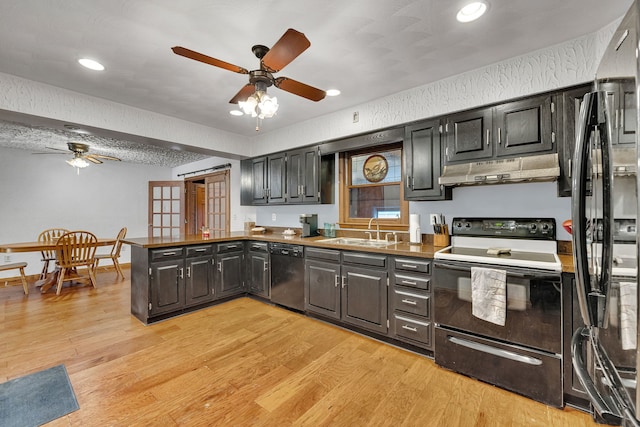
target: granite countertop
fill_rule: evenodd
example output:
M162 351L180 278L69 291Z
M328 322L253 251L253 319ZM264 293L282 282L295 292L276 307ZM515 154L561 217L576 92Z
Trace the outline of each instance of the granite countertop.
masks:
M383 248L369 247L362 247L332 243L320 242L326 237L322 236L310 237L286 236L281 233L252 233L240 231L227 233L216 233L205 239L200 235L193 235L176 237L132 238L126 238L123 243L149 249L222 242L236 240L244 240L287 243L341 250L347 250L426 258L433 258L435 252L441 248L429 243L424 243L420 245L410 244L403 242L393 243ZM574 273L573 258L570 253L559 253L559 258L561 262L563 272Z
M280 233L261 233L231 232L222 234L218 233L212 235L208 238L203 238L199 235L194 235L175 237L131 238L124 239L123 243L146 248L159 248L221 242L236 240L245 240L288 243L342 250L351 250L410 256L428 258L433 258L434 253L440 249L430 244L412 245L404 242L392 243L384 248L367 247L321 242L326 237L320 236L313 237L285 236Z

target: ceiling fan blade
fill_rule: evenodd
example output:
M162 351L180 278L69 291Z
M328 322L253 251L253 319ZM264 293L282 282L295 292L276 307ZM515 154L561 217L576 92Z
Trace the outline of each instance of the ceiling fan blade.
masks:
M116 157L104 155L96 154L87 154L89 155L84 156L88 158L91 157L99 159L111 160L116 161L120 161L122 160Z
M102 164L103 162L92 155L85 155L81 157L95 164Z
M211 65L228 70L234 72L242 74L248 74L249 72L244 68L229 63L194 51L180 46L176 46L171 49L175 54L191 59Z
M252 84L248 84L244 86L240 89L240 90L229 102L229 103L236 104L240 101L245 101L250 95L254 93L255 89L254 85Z
M41 154L48 155L53 154L57 155L62 154L69 154L69 152L68 150L60 149L52 147L45 146L46 149L56 151L58 152L35 152L30 154L34 154L41 155Z
M297 81L286 77L279 77L274 80L274 85L280 89L316 102L321 100L325 98L326 92L322 90L316 88Z
M310 46L310 42L304 34L293 29L288 29L266 54L261 61L262 65L272 72L277 72L281 70L303 52Z

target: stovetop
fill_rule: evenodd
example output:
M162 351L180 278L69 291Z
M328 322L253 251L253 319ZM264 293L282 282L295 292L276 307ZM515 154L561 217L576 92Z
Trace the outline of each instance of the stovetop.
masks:
M433 258L441 260L450 260L499 266L509 266L527 268L533 268L558 272L562 271L562 266L557 254L557 243L555 239L555 220L551 219L511 218L506 219L494 218L454 218L452 228L454 234L451 239L452 245L436 252Z

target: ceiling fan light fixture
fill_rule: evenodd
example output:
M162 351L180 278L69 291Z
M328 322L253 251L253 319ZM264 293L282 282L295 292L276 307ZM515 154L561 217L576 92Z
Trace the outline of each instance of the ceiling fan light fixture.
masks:
M469 3L460 9L455 18L460 22L464 23L473 21L479 18L486 12L487 8L487 4L483 1L475 1Z
M84 168L90 165L90 163L84 159L80 157L74 157L73 159L67 160L67 163L73 167L78 168Z
M246 101L238 101L239 106L244 113L253 117L258 117L259 119L270 118L276 114L279 106L277 101L277 97L270 97L264 90L258 90L248 97Z

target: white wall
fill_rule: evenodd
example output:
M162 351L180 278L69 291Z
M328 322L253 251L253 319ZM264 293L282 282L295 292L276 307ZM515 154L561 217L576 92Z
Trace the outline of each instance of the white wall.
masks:
M44 229L58 227L91 231L99 237L115 237L122 226L128 227L127 237L141 237L147 235L148 180L171 180L171 169L167 168L107 161L100 165L92 165L76 174L76 170L68 165L64 155L34 155L25 150L0 148L0 242L4 243L28 241L36 241L39 233ZM28 261L27 274L38 274L42 266L39 253L0 254L0 263L5 264L5 256L10 255L11 262ZM129 249L126 245L120 261L126 263L130 261ZM15 277L16 271L2 272L0 277ZM106 252L111 248L100 248Z
M243 231L245 221L255 221L255 208L251 206L240 206L240 199L241 178L240 169L240 161L215 157L203 160L178 167L172 169L172 180L180 180L193 177L202 174L212 173L211 171L202 173L195 175L191 174L184 177L177 176L180 174L197 171L211 167L227 164L231 164L230 175L230 194L231 216L230 227L231 231Z

